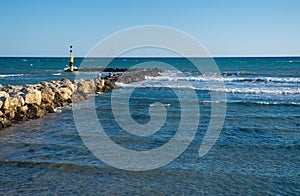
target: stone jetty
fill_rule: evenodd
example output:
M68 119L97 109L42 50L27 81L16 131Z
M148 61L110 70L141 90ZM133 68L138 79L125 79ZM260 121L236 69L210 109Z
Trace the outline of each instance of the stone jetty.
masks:
M113 74L104 78L98 78L87 80L78 80L72 81L68 79L64 79L57 81L45 81L38 84L29 84L21 86L6 86L4 87L0 85L0 130L15 123L43 117L45 114L54 112L55 108L69 105L69 104L78 102L86 98L88 95L101 92L106 93L114 89L116 82L129 83L145 80L145 76L159 76L162 71L159 69L152 69L144 68L142 69L130 69L121 74Z
M102 72L124 72L128 70L128 68L117 68L119 67L113 68L90 68L82 67L84 68L79 68L78 71L83 72L97 71Z

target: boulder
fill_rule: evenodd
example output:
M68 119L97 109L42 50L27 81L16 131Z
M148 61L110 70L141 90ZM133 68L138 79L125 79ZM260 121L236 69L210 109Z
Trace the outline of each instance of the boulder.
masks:
M75 87L73 83L68 79L65 78L61 80L62 82L62 87L66 87L72 91L70 92L74 92L75 91Z
M10 107L10 97L5 97L7 98L4 98L3 106L2 106L4 110L8 110Z
M44 109L38 106L33 104L29 104L28 107L29 108L27 112L28 118L30 119L34 119L43 117L45 113Z
M102 92L102 89L105 84L105 80L103 79L99 80L101 79L96 79L94 80L95 86L95 92L97 93L98 92Z
M17 96L16 97L12 97L10 101L10 106L13 107L21 106L23 104L21 103L23 99L24 102L24 99L20 96L21 97Z
M95 84L93 80L89 81L79 80L77 83L77 92L83 94L90 94L95 92Z
M25 94L25 103L28 104L33 104L40 105L41 103L41 91L33 89L29 89Z
M49 113L53 113L55 111L56 105L52 102L44 104L41 105L45 108L45 111Z
M18 94L23 87L21 86L7 86L6 88L7 92L11 95Z
M23 105L25 106L21 106L17 107L17 111L19 112L26 113L28 110L29 109L27 105Z
M10 126L11 126L11 121L9 119L5 118L0 118L0 129Z
M106 85L102 87L101 92L107 93L112 91L112 90L108 85L107 87Z
M17 108L17 112L16 112L14 120L20 121L24 121L27 120L27 113L28 109L29 109L27 105L23 105L25 106L18 106Z
M74 93L72 96L72 102L75 103L76 103L83 100L87 97L85 94L78 93Z
M115 87L115 83L110 80L105 80L105 81L104 85L110 87L110 89L116 88Z
M20 94L16 95L16 98L18 98L20 105L23 106L25 105L25 101L22 95Z
M3 109L6 110L10 108L10 98L9 94L3 91L0 91L0 101L3 103L1 104Z
M5 111L5 116L10 120L14 119L15 115L15 110L11 108L11 109Z
M9 94L8 93L4 91L0 91L0 98L3 97L9 97Z
M55 97L55 94L50 87L46 86L48 87L44 87L41 91L41 96L42 102L49 103L53 101Z
M60 88L58 92L62 100L69 102L71 101L71 98L73 93L70 88L64 87L66 88Z

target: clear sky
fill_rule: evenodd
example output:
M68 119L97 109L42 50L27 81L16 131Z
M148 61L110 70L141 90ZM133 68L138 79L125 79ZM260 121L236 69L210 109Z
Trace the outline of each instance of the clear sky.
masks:
M300 0L48 0L0 0L0 56L64 56L68 54L68 46L73 43L77 56L84 56L97 43L114 32L139 25L163 25L179 29L191 35L203 44L213 56L300 56Z

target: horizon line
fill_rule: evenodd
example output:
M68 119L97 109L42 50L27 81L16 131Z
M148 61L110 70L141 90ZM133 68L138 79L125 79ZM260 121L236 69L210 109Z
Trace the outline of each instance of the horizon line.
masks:
M218 55L216 56L202 57L190 56L186 57L180 56L121 56L115 57L101 56L103 57L95 56L88 56L90 57L82 56L76 56L73 58L273 58L279 57L284 58L296 58L300 57L300 55L243 55L245 56L239 55L227 55L221 56L223 55ZM22 56L16 56L12 55L12 56L9 55L5 56L1 56L0 54L0 58L69 58L69 56L26 56L28 55Z

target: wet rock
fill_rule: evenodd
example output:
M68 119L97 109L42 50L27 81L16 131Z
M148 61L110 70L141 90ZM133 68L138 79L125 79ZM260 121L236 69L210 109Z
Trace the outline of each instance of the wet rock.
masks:
M96 93L98 92L102 92L102 88L105 86L105 80L103 79L99 80L101 79L96 79L94 80L96 87L96 91L95 89Z
M67 105L68 104L63 98L60 93L56 92L58 93L55 93L55 97L53 101L53 102L55 105L55 107L62 107Z
M29 109L27 105L23 106L19 106L17 107L17 111L15 117L15 119L13 120L19 121L23 121L27 120L27 113L28 109Z
M0 118L0 129L1 129L11 126L11 121L9 119L5 118Z
M55 103L51 102L49 103L41 105L45 108L46 112L51 113L53 113L54 112L56 107Z
M34 119L39 118L43 116L44 116L45 113L44 108L40 108L39 106L33 104L29 104L28 107L27 115L29 119Z
M11 110L6 110L5 112L5 116L10 120L14 119L15 115L15 110L11 108L9 109Z
M112 91L112 89L108 86L104 85L106 86L103 86L102 90L101 88L101 92L107 93Z
M85 99L86 99L87 95L79 93L74 93L72 96L72 102L75 103L76 103Z
M104 86L108 86L110 89L114 89L115 87L115 83L113 82L109 79L107 80L105 80Z

